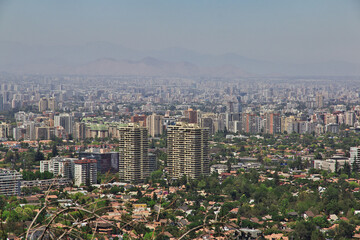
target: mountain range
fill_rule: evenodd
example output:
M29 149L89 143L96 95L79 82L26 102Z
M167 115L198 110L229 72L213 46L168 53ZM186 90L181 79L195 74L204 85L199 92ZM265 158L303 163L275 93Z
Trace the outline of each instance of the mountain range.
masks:
M334 61L315 63L294 64L286 63L278 63L248 58L234 53L230 53L219 55L203 54L190 50L182 48L169 48L153 51L140 51L124 47L120 45L103 42L94 42L81 45L73 45L69 46L61 45L50 46L40 45L28 45L20 43L8 42L0 42L0 71L16 73L63 74L108 75L181 76L194 76L239 77L268 74L277 75L360 75L360 66L353 63L338 61Z

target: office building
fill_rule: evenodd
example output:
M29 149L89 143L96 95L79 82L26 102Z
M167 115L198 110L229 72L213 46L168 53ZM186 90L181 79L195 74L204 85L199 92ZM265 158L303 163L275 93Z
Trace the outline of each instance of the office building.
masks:
M174 125L168 127L167 137L168 145L168 169L171 179L178 179L185 175L192 179L200 177L202 175L209 175L208 143L208 129L199 127L197 124L190 124L179 122Z
M146 127L142 127L138 124L131 123L127 125L119 127L119 134L120 138L119 145L119 177L120 181L129 182L141 182L145 180L150 174L149 160L148 153L148 132Z
M97 160L97 171L100 173L104 173L104 174L108 172L117 173L119 170L119 153L117 152L100 152L92 151L90 152L80 152L79 155L79 159L83 159L84 158L89 159L93 159Z

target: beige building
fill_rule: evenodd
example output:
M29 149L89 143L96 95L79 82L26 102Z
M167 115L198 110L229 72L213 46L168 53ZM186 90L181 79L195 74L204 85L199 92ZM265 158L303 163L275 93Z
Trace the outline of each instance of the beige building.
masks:
M119 127L119 168L119 177L120 181L131 182L141 182L145 180L150 174L150 168L148 152L148 131L146 127L142 127L138 124L134 123L129 123L128 125Z
M171 179L178 179L185 175L192 179L200 177L202 175L208 175L210 170L209 168L208 147L208 129L199 127L197 124L190 124L179 122L168 127L167 135L168 147L168 169Z
M319 108L323 108L324 106L324 96L321 94L319 92L316 96L316 107Z
M56 101L54 97L52 97L48 99L48 109L52 111L55 111L57 108Z
M86 124L82 122L76 122L73 127L74 128L73 131L73 135L75 139L85 139L86 135Z
M11 124L3 123L1 123L0 126L0 139L7 139L11 134L12 136L11 132L12 128Z
M47 110L48 108L48 102L47 98L41 98L39 102L39 111L42 112Z
M148 115L146 122L149 132L150 136L155 137L161 135L162 135L163 131L163 116L154 114L153 114L149 116Z
M53 127L35 127L35 139L38 140L49 140L55 136L55 128Z
M55 111L57 108L55 97L54 99L53 97L49 98L44 97L40 99L39 104L39 111L42 112L48 110Z

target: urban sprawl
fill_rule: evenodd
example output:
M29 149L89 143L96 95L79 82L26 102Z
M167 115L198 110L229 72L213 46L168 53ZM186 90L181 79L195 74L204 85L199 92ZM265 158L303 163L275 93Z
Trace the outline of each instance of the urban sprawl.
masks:
M229 239L360 239L360 91L358 86L360 77L294 77L194 78L177 77L42 75L20 75L0 73L0 239Z

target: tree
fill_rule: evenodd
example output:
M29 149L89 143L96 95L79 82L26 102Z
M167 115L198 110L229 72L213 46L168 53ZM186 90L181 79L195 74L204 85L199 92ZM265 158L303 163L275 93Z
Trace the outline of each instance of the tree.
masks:
M322 160L322 155L318 152L317 151L314 155L314 158L317 159Z
M357 173L359 169L358 165L355 160L354 162L353 160L352 167L352 172L353 172Z
M354 230L355 232L355 227L351 224L347 222L343 221L342 220L339 224L337 231L338 232L337 236L339 237L343 237L349 239L351 239L353 235Z
M137 199L140 199L142 197L142 193L140 189L138 189L137 192Z
M157 171L153 171L150 176L152 180L157 180L161 178L163 174L164 173L160 170L155 170Z
M4 196L0 195L0 229L1 227L0 232L0 238L3 239L7 239L7 233L4 228L4 224L3 224L5 219L3 219L3 213L5 209L6 205L7 204Z
M297 222L293 233L292 236L296 239L304 240L313 239L312 236L313 232L316 231L316 227L315 226L312 222L308 221L300 220L302 221Z
M41 147L40 143L35 154L34 161L40 161L45 159L44 156L44 154L40 151Z
M343 172L349 176L351 175L351 167L349 163L345 162L344 166L343 167Z
M7 163L10 163L14 158L14 153L10 150L6 153L4 161Z
M58 155L58 152L56 143L53 143L52 146L52 156L55 157Z

